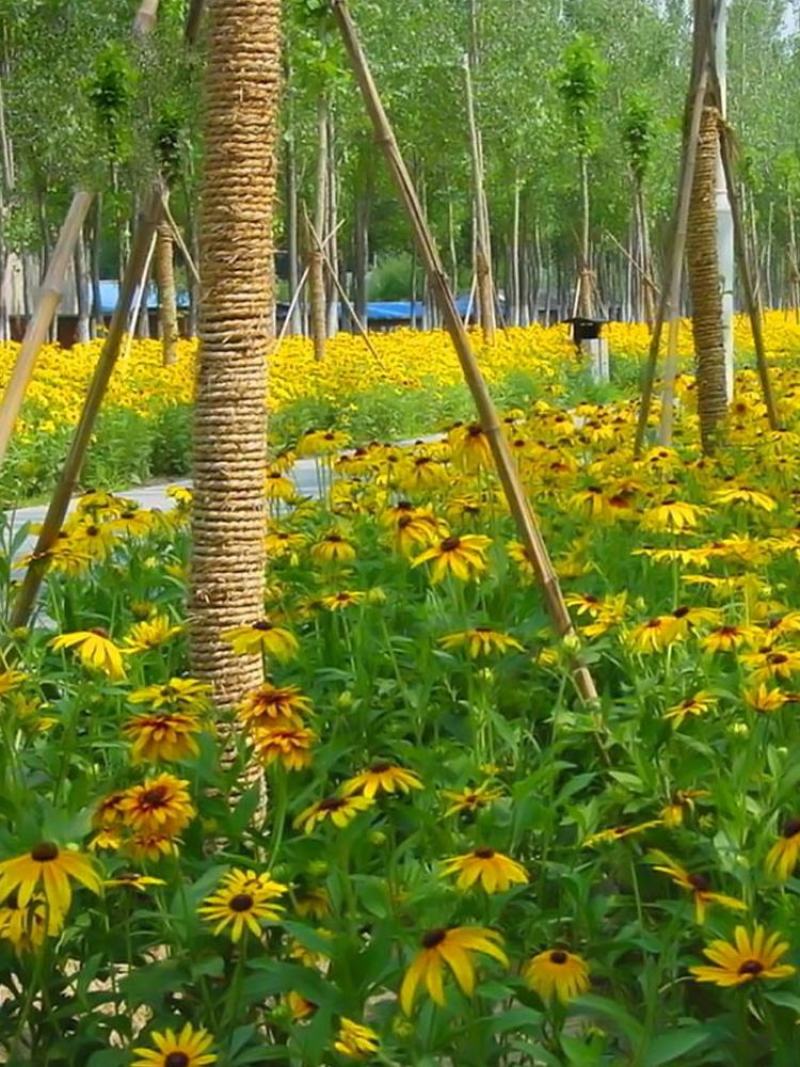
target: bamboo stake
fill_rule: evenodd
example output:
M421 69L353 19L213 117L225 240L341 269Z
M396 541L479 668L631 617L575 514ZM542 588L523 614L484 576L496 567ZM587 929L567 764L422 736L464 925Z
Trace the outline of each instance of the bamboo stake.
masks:
M13 607L9 626L13 629L27 624L45 573L50 551L57 538L67 512L70 499L78 479L97 416L119 353L128 315L147 255L161 217L161 197L159 187L153 187L137 226L117 305L84 402L67 457L56 485L29 565Z
M149 37L155 26L159 5L159 0L141 0L139 8L133 24L133 31L134 37L144 38Z
M273 353L277 351L285 337L287 333L292 315L301 296L309 275L309 269L307 265L300 278L296 289L292 297L289 308L279 335L277 338ZM324 250L339 230L344 224L345 220L341 219L332 233L328 234L322 243Z
M158 236L154 233L151 242L142 270L142 274L133 299L133 304L127 325L127 335L123 355L123 360L127 360L130 354L143 300L146 300L149 276ZM121 292L118 297L121 299Z
M162 193L162 207L165 218L169 225L175 240L178 245L187 267L198 285L201 285L201 279L197 268L174 218L171 212L166 196Z
M380 362L380 357L371 340L365 327L352 304L326 252L319 235L309 219L308 224L311 235L333 282L336 288L365 343L370 352L376 360Z
M660 293L659 288L648 272L624 246L610 231L606 231L606 235L625 257L650 289L656 294Z
M0 466L4 459L23 400L34 371L39 352L47 337L57 309L63 297L65 276L87 213L94 196L85 190L79 190L75 194L59 235L38 299L37 307L27 326L20 350L4 394L0 411Z
M521 483L516 465L500 424L497 413L457 310L447 278L408 171L400 153L394 133L381 101L354 24L344 0L331 0L331 4L376 135L409 217L428 275L431 289L438 303L478 411L482 427L487 436L502 486L521 539L541 585L553 626L560 636L574 638L575 632L542 535ZM592 675L582 663L576 661L573 665L573 675L577 690L584 701L591 702L598 700Z
M204 10L204 0L191 0L191 4L187 18L184 34L185 43L192 47L196 43L198 36Z
M708 78L707 67L703 66L693 99L688 135L684 143L681 163L678 198L668 257L667 272L652 333L634 447L634 459L640 458L648 423L664 321L669 319L669 332L662 405L670 408L669 428L671 432L672 394L676 366L683 262L685 253L689 211L700 125ZM668 392L667 375L672 374ZM664 427L662 411L662 433Z
M770 377L763 332L761 298L753 283L752 274L746 251L738 191L732 164L732 155L729 129L721 119L719 126L720 150L733 224L735 249L745 302L750 320L759 375L770 428L774 431L781 428Z

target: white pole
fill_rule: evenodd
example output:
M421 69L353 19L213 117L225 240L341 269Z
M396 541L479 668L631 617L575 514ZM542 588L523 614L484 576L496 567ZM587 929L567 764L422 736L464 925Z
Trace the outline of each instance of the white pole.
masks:
M717 164L716 198L717 234L720 273L722 289L723 333L725 353L726 388L729 404L732 400L734 392L734 335L733 330L735 275L735 258L733 221L724 172L720 154ZM714 37L715 59L721 95L722 117L727 118L727 36L728 0L717 0L714 24Z

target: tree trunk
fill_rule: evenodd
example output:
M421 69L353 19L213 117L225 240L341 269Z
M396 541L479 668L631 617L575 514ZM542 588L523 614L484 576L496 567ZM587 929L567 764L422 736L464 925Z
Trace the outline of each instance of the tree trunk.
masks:
M465 58L464 66L466 82L467 109L471 148L475 228L475 272L477 280L478 303L484 342L489 345L494 344L496 332L490 227L485 190L482 149L479 129L477 123L472 85L472 72L478 45L474 45L471 58ZM473 5L473 26L475 23L475 9Z
M521 204L521 190L519 178L515 178L514 187L512 233L510 259L510 305L509 314L510 326L522 326L521 301L520 226Z
M694 181L692 191L687 247L688 272L693 306L692 317L696 363L697 402L703 451L707 454L714 452L721 422L726 415L727 401L721 291L716 230L716 165L718 149L718 114L713 107L706 106L703 112Z
M192 526L193 549L189 601L192 674L212 682L218 703L227 708L263 679L261 657L234 655L221 633L232 627L252 624L263 618L265 582L265 530L264 487L266 444L265 406L267 358L274 335L270 329L274 296L271 285L272 233L276 178L276 150L280 88L280 0L212 0L209 11L209 47L206 76L204 177L200 224L202 298L194 441L194 504Z
M314 346L315 358L320 362L325 356L327 332L324 266L323 253L307 226L306 238L309 272L310 325ZM319 100L317 122L318 131L316 193L314 219L314 228L320 241L324 241L326 236L325 229L327 196L326 184L328 159L327 140L328 136L327 101L323 95Z
M594 318L594 303L590 239L590 204L588 160L584 152L580 159L581 188L582 196L582 224L580 250L580 268L578 292L578 314L584 318Z
M326 180L327 196L327 219L323 231L317 230L321 240L330 234L330 241L327 247L327 254L331 269L327 273L326 282L327 334L329 338L335 336L339 330L339 315L340 311L339 296L334 279L339 275L338 206L338 192L335 150L335 129L332 116L328 115L328 154Z
M297 168L293 133L290 127L286 142L286 218L288 265L289 299L292 303L299 287L300 279L299 250L298 191ZM302 319L299 301L295 301L287 331L294 335L302 334Z
M354 302L356 313L363 323L367 323L367 279L369 259L369 245L370 183L367 177L367 187L360 190L355 207L354 234Z
M74 268L76 289L77 311L76 340L80 343L89 342L91 335L91 317L90 313L91 299L91 275L83 229L81 229L76 243L74 257Z
M163 365L168 366L177 362L177 346L179 337L174 262L174 241L170 224L164 217L158 226L155 252L154 271L158 292L159 304L158 315L162 349Z
M459 291L458 264L456 233L454 214L454 208L452 194L448 195L448 223L451 278L451 284L453 293L457 296Z

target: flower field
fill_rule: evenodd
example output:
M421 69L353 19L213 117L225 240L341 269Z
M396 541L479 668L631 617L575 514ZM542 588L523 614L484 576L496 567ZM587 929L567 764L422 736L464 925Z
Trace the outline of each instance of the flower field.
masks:
M270 358L268 413L275 447L293 443L308 426L338 426L358 440L407 438L441 428L449 421L470 418L472 408L449 337L445 333L403 330L371 336L378 358L374 358L359 337L343 333L329 342L327 360L317 364L310 340L288 337ZM134 341L114 373L84 474L85 486L130 486L157 476L168 477L187 473L190 459L190 416L197 348L195 342L181 341L176 365L163 367L161 345L156 341ZM7 505L47 493L67 447L102 343L98 341L64 350L52 345L43 349L0 483L0 497ZM479 350L483 372L505 406L526 405L538 398L586 397L586 383L565 326L501 330L496 348ZM647 353L648 333L643 325L612 323L607 329L614 366L614 378L623 396L637 378L639 363ZM766 341L774 359L800 350L800 325L779 311L766 316ZM6 385L19 346L0 344L0 389ZM741 352L751 348L748 324L741 318L736 326ZM682 357L692 353L690 327L685 323L679 342Z
M187 673L184 596L191 494L176 489L174 511L152 514L100 489L86 493L51 555L42 610L35 626L7 635L0 674L2 818L0 825L0 1058L6 1062L97 1067L389 1064L397 1065L786 1064L794 1062L800 1001L798 677L800 673L797 484L800 377L792 357L798 332L775 315L768 325L784 431L768 432L753 372L741 372L726 447L714 462L699 458L690 380L684 380L675 447L631 458L636 406L631 398L564 409L556 363L572 357L559 331L513 335L483 361L496 383L532 348L551 395L506 415L505 429L542 524L601 697L598 706L581 705L570 677L575 641L557 642L492 473L486 436L473 423L454 424L441 440L409 447L356 443L342 430L308 433L272 462L266 481L268 597L263 617L226 635L237 654L263 657L268 680L231 710L213 707L207 687ZM456 366L440 335L377 338L388 362L375 368L343 338L329 364L317 369L304 345L288 343L272 369L277 404L292 402L299 364L319 373L313 387L344 401L357 381L419 388L454 380ZM188 396L189 345L177 369L159 369L156 350L137 344L111 401L146 414ZM298 499L287 475L294 455L317 456L322 499ZM71 421L91 359L80 351L51 417ZM49 351L32 402L54 407L61 352ZM611 343L641 357L645 331L615 326ZM7 543L0 596L10 599L15 575Z

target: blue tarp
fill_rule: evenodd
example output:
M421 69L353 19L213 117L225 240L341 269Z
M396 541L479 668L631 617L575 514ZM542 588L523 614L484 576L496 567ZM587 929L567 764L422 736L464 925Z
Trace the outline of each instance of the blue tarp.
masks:
M369 321L412 321L412 301L381 301L367 303L367 313ZM466 313L469 302L469 296L465 294L456 298L456 306L462 318ZM413 313L416 318L422 319L424 311L424 304L418 300L413 306ZM475 308L473 303L473 313Z

